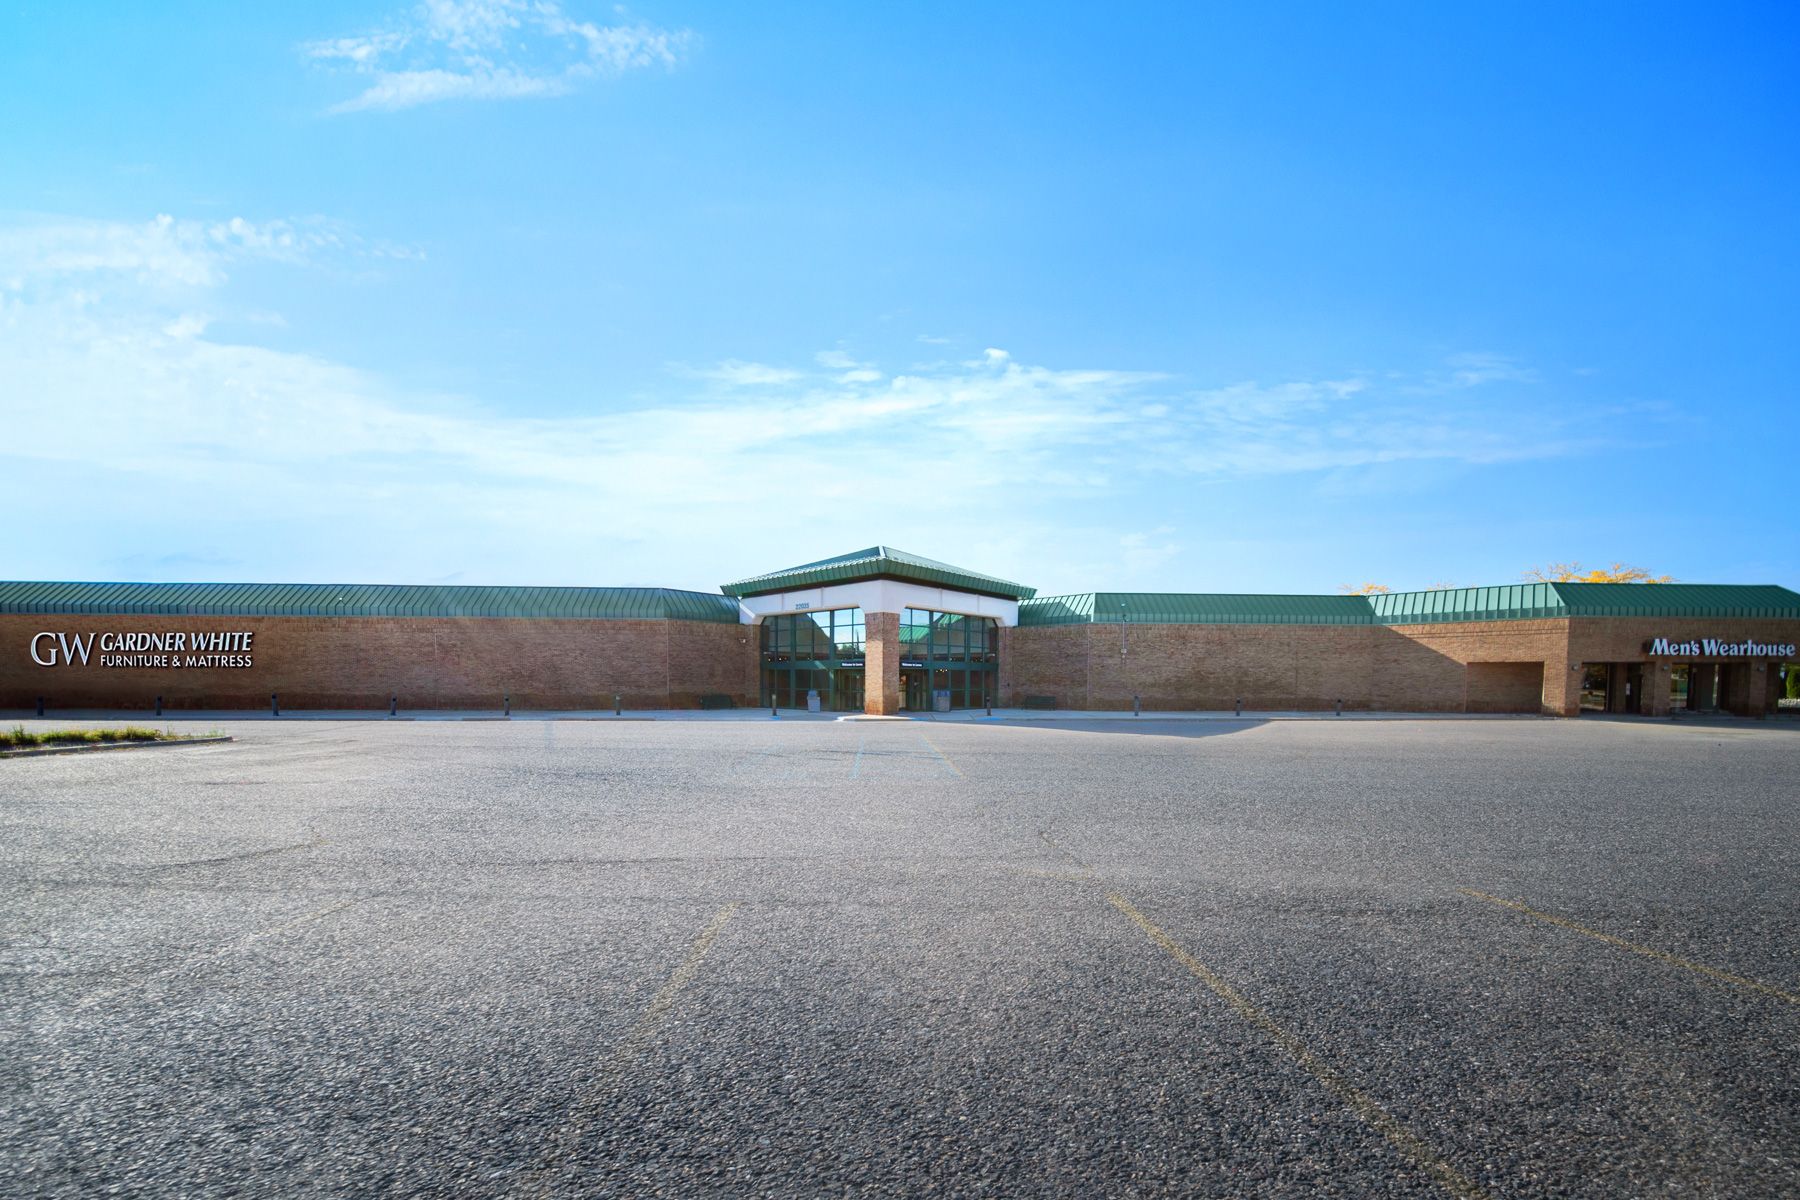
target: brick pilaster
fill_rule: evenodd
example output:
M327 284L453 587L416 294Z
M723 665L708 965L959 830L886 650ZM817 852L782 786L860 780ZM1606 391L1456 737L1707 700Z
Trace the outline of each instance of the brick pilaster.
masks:
M1670 715L1672 703L1672 664L1665 661L1651 661L1645 665L1643 673L1643 693L1640 703L1640 714L1647 716L1665 717Z
M865 713L871 715L894 715L900 711L900 667L901 655L899 614L869 611L865 615Z

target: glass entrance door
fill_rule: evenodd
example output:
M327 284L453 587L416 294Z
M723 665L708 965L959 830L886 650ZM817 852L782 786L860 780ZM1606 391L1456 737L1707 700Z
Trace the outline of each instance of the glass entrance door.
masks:
M861 712L864 707L864 671L860 669L840 669L831 673L831 693L827 702L830 711L847 712Z
M1610 673L1609 665L1602 663L1589 663L1584 666L1583 684L1580 695L1580 706L1582 710L1605 712L1608 708Z

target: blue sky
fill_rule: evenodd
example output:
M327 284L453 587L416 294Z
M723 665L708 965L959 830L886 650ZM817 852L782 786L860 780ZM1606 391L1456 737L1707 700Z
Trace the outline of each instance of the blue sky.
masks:
M1044 590L1324 591L1371 579L1397 588L1511 582L1535 563L1622 560L1691 581L1800 583L1794 516L1800 249L1800 95L1793 82L1800 23L1787 5L640 5L445 0L430 4L0 5L0 467L15 502L0 577L716 586L726 580L879 542L1029 582Z

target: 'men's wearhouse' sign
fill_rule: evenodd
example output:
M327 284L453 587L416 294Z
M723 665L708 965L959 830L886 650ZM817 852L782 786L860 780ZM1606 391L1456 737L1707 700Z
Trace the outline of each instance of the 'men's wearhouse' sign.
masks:
M1794 644L1724 641L1719 639L1705 638L1677 641L1666 638L1656 638L1646 644L1646 653L1652 657L1793 659L1797 650Z

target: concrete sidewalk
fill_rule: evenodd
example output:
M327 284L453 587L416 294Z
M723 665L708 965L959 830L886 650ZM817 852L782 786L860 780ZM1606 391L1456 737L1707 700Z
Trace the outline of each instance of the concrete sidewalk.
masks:
M785 708L774 718L767 708L743 708L724 710L598 710L514 710L509 717L501 710L409 710L402 707L394 717L383 710L319 710L285 709L277 716L266 710L167 710L159 716L148 710L48 709L42 719L31 710L0 710L0 723L174 722L335 721L692 721L698 722L791 721L924 721L958 723L986 722L1197 721L1350 720L1491 720L1544 719L1531 714L1418 713L1361 711L1338 714L1314 711L1146 711L1137 716L1128 711L1096 710L1052 710L1009 708L958 710L946 713L903 713L897 716L875 717L852 713L813 713Z

